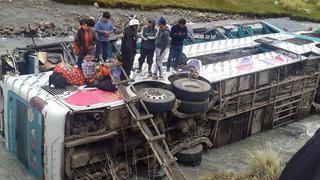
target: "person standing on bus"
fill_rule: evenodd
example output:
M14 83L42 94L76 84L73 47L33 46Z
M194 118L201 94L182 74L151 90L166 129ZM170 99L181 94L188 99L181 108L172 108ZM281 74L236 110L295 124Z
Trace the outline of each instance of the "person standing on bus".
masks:
M130 77L131 71L133 67L134 58L136 54L137 33L137 32L140 22L136 19L131 19L128 25L130 25L124 29L121 45L122 65L126 74ZM121 74L121 79L124 80L125 78L124 74Z
M174 70L175 69L180 65L180 58L182 54L183 46L183 42L187 37L187 33L188 31L186 25L186 20L183 18L179 20L178 23L172 26L170 36L172 38L169 56L167 66L167 72L169 72L171 67L172 67L172 62L174 63L173 66Z
M109 41L110 36L114 33L115 29L113 27L112 20L111 22L111 17L110 13L106 11L107 12L104 12L102 16L97 22L95 25L95 29L97 34L97 42L96 55L95 53L96 59L100 59L101 54L103 59L104 60L105 60L112 56L107 52L109 52L110 44L110 39Z
M139 62L139 68L137 73L141 73L143 64L144 63L146 58L147 58L148 70L149 75L152 75L151 69L152 67L153 59L156 46L156 40L159 30L156 26L156 21L154 20L149 20L147 25L142 28L141 37L142 38L141 45L140 55Z

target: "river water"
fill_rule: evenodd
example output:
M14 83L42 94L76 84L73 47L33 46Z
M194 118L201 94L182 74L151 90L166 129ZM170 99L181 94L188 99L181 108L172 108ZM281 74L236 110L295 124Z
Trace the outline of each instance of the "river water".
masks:
M241 172L249 171L249 166L246 161L247 157L247 153L259 147L263 147L267 145L270 145L279 149L281 157L286 161L311 137L320 126L320 115L316 114L294 123L265 132L256 134L244 140L228 145L216 149L212 149L204 153L202 163L199 167L191 167L181 166L182 170L189 180L197 179L201 176L211 172L218 172L231 170ZM33 180L35 178L29 174L23 166L16 158L5 149L3 139L0 145L0 180ZM11 49L17 46L23 47L24 46L32 43L31 39L10 39L0 38L0 54L4 53L6 50ZM36 39L37 44L42 44L52 42L56 42L68 40L72 40L72 36L68 38L56 38ZM302 24L314 27L314 28L318 26L318 24L303 22Z
M197 167L191 167L181 166L181 168L188 180L194 180L210 172L219 172L231 170L238 172L245 172L249 170L249 166L246 161L247 157L247 153L257 148L267 146L265 145L270 145L278 149L283 160L286 161L311 137L320 126L320 115L318 114L307 117L303 120L289 124L285 126L261 133L256 134L244 140L215 149L211 149L203 154L202 164ZM21 163L13 155L6 151L6 150L2 142L0 148L0 180L31 180L36 179L29 174Z

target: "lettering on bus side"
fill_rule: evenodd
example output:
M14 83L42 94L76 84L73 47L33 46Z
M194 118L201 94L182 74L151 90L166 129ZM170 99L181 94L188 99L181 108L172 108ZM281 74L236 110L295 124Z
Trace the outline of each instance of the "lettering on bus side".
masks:
M46 145L44 145L44 151L43 155L44 163L45 174L47 175L49 171L48 168L48 146Z

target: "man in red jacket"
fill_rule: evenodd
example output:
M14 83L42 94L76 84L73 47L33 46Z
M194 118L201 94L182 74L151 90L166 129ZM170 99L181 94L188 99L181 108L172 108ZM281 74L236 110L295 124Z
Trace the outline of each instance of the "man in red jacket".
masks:
M89 55L93 55L95 46L96 39L96 35L94 30L88 26L88 24L87 19L82 19L78 22L80 23L80 28L77 33L74 41L75 45L79 48L78 58L77 62L78 68L82 69L81 68L82 62L85 56Z

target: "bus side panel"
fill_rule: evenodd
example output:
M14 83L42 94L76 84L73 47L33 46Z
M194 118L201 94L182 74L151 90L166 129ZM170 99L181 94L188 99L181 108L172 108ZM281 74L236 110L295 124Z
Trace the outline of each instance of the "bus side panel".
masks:
M9 150L16 155L21 162L25 165L29 172L30 172L37 177L42 177L43 167L42 155L43 149L43 130L42 126L43 122L43 117L41 112L34 108L26 101L11 91L8 91L8 130Z

